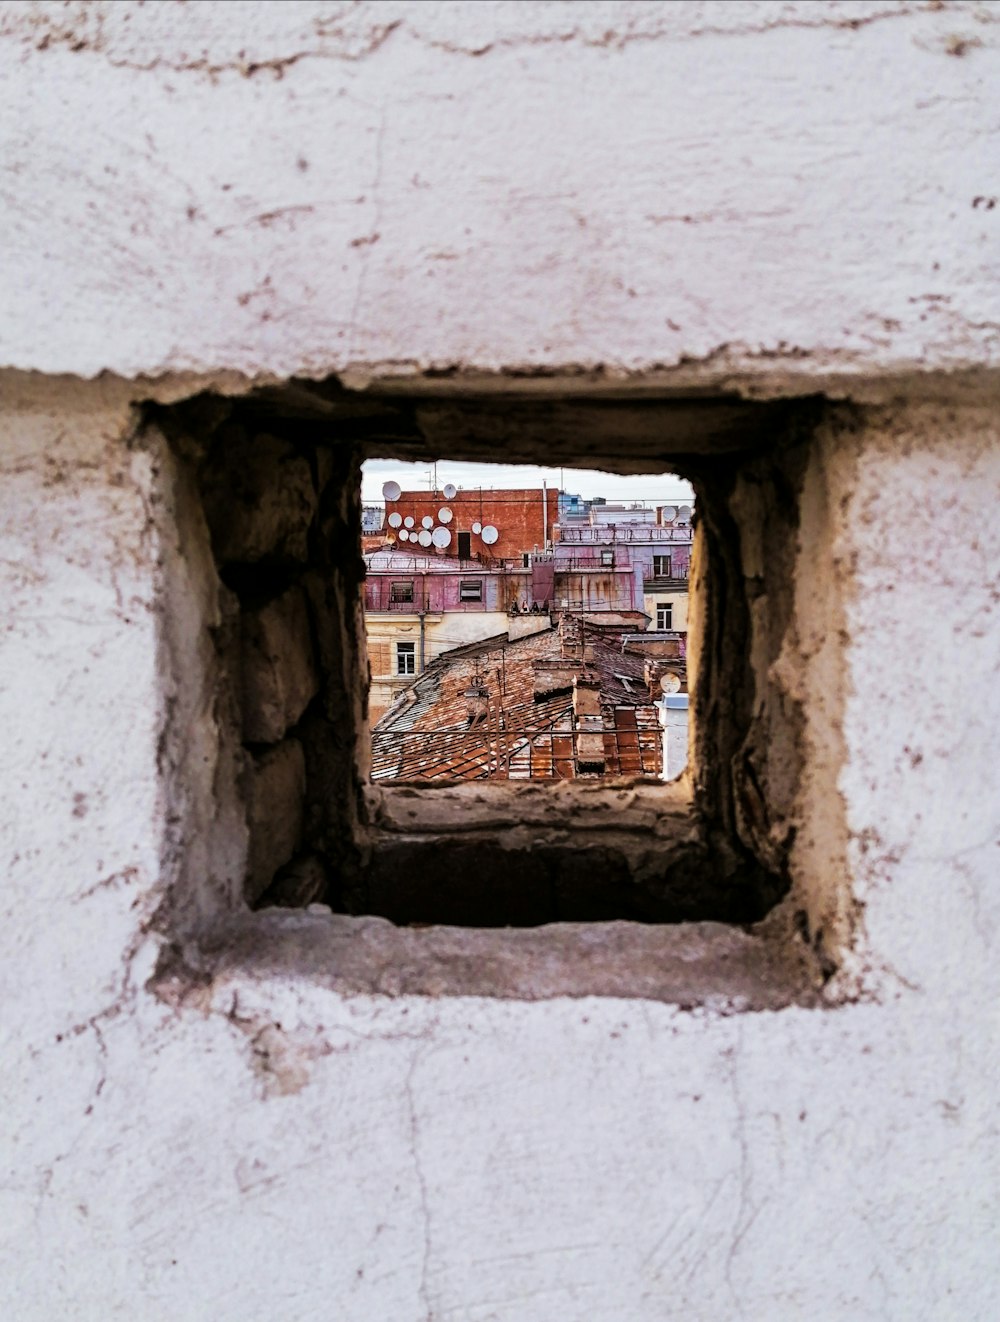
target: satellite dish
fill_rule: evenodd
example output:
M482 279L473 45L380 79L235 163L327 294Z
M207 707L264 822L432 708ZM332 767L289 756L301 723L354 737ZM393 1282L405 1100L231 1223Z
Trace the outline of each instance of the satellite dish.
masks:
M674 673L667 672L660 678L660 685L661 689L664 694L672 694L676 693L680 690L681 684L680 678Z
M453 512L448 507L442 507L438 512L438 518L440 523L447 524L451 522L453 518Z
M389 515L388 522L390 527L395 528L399 528L402 523L402 517L398 512L394 512Z
M676 519L677 513L677 508L671 505L668 505L662 508L662 518L665 523L671 523Z
M409 532L402 528L399 533L399 541L405 542L409 540L410 536Z
M411 516L406 516L404 520L404 526L408 529L413 528L414 524L414 518Z
M448 483L443 487L443 494L446 500L453 500L457 493L457 489L454 484Z
M401 494L401 488L397 481L390 481L384 483L382 489L383 497L388 501L395 501L399 499Z
M424 516L421 521L423 528L429 530L433 528L434 524L433 518L429 516Z
M432 543L432 535L427 529L423 529L418 534L417 539L422 547L429 547Z
M480 522L477 521L472 524L472 533L479 534L482 530L482 526Z
M689 505L682 505L677 512L678 519L683 522L689 522L693 511Z
M438 526L431 535L431 539L435 547L441 549L445 549L451 544L452 536L450 532L447 528Z
M482 529L482 540L487 545L493 545L498 541L499 535L498 530L492 525L487 524Z

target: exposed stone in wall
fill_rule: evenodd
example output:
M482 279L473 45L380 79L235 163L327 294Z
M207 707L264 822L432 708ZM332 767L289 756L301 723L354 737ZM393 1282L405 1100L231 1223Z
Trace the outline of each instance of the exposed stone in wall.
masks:
M278 869L288 863L301 843L305 786L305 763L301 743L289 738L254 760L248 811L250 843L246 894L249 902L255 902L269 885Z
M281 739L287 730L297 722L319 687L305 598L300 588L294 587L259 610L245 612L242 619L242 714L244 739L251 743L274 743Z
M287 442L265 434L250 437L242 426L229 424L221 428L212 451L200 474L205 511L217 560L223 565L255 563L263 560L304 563L308 555L308 532L317 507L317 496L308 462Z
M322 857L312 852L295 859L277 871L271 884L259 899L259 907L303 908L324 898L329 882L329 873Z
M329 447L323 435L303 434L282 420L290 434L277 434L266 411L205 394L153 415L170 439L210 535L221 621L213 630L216 660L216 728L220 742L239 750L252 772L234 777L234 793L242 789L249 839L245 894L250 903L308 904L323 894L331 864L356 854L356 765L364 697L357 680L363 625L354 601L362 567L353 534L358 484L348 476L356 462L352 446ZM310 851L300 861L292 858L300 848ZM280 745L264 754L261 745Z
M520 874L518 895L538 871L538 893L559 891L542 859L547 841L531 840L532 859L464 820L443 840L419 828L404 845L413 855L404 886L399 840L365 821L359 797L367 757L357 474L358 450L370 426L412 448L414 403L398 397L371 405L333 381L315 387L267 388L220 411L201 399L175 409L174 434L199 433L186 447L196 466L220 574L240 599L243 648L242 735L252 750L292 734L303 749L304 775L295 843L320 858L329 881L324 898L339 910L380 913L404 922L425 904L440 920L473 921L483 901L442 900L435 892L437 868L476 893L515 893L467 868L470 849ZM636 468L660 458L664 429L692 450L672 456L672 465L698 486L705 646L693 650L695 720L692 819L676 839L657 839L652 851L590 838L594 822L575 814L564 824L594 859L609 849L616 862L597 869L587 910L613 914L622 903L659 921L712 917L744 922L760 918L789 886L786 863L797 778L797 708L786 694L778 702L768 669L788 629L799 472L807 451L816 409L702 400L697 410L666 400L621 406ZM248 897L256 903L291 856L252 842L260 823L252 826ZM482 420L497 401L451 396L455 436L434 434L439 452L462 455L458 415ZM584 458L594 445L589 421L604 435L615 408L577 412L577 441L562 440L565 458ZM603 743L590 731L585 686L577 694L579 757L595 773L603 768ZM521 420L529 433L553 412L523 397L496 421ZM513 912L572 913L575 908L512 898ZM298 880L275 889L270 900L297 894L315 899L315 883ZM570 685L583 660L565 673L536 676L540 683ZM512 786L496 818L520 819ZM420 426L439 415L420 404ZM625 899L631 886L645 899Z

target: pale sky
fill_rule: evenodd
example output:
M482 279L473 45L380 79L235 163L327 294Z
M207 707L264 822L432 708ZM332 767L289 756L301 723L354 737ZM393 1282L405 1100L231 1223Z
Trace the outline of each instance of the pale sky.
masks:
M460 488L497 488L540 487L544 479L551 489L562 490L588 498L602 496L609 500L658 504L692 501L693 494L689 484L670 473L626 476L585 469L565 469L518 465L441 462L437 464L437 486L439 490L449 482ZM402 463L391 460L369 460L364 464L362 474L362 498L364 503L383 503L382 488L384 481L395 480L405 490L430 491L432 483L432 466L424 463Z

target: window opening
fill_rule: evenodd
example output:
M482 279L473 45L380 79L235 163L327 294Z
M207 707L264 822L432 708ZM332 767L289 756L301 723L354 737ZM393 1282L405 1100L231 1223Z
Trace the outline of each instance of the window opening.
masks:
M654 578L660 578L664 577L668 578L672 576L672 559L670 555L661 555L653 555L653 574Z
M459 591L460 600L464 602L476 602L482 600L482 580L460 580Z
M668 602L658 602L656 608L656 627L657 631L669 631L672 629L673 607L672 603Z
M787 789L795 783L796 703L768 687L790 600L782 572L795 546L799 473L810 438L810 410L711 398L582 398L497 392L463 399L429 378L416 389L349 391L335 381L285 383L230 400L210 395L147 411L147 420L167 437L184 478L176 500L200 505L184 536L210 535L210 553L190 559L217 577L218 597L197 654L216 689L211 737L219 741L213 796L229 793L232 808L203 818L250 841L244 895L252 907L323 902L344 913L381 915L397 922L511 926L598 919L754 921L787 886ZM451 462L477 462L500 448L523 461L551 460L555 440L565 449L566 469L542 488L533 526L515 537L506 509L479 483L464 525L444 472L427 476L427 509L401 508L398 493L361 497L360 461L413 462L438 449ZM656 710L666 705L677 728L691 685L691 759L682 783L664 786L664 731ZM696 587L697 675L688 676L689 657L678 618L673 582L682 577ZM631 491L574 490L574 466L604 455ZM698 497L650 490L665 452ZM466 563L454 580L460 612L447 612L435 563L450 556ZM455 702L456 719L448 729L421 724L443 691ZM670 556L672 603L656 595L656 556ZM751 602L741 557L749 534L757 536ZM469 635L487 612L498 616L499 635ZM435 617L453 615L441 630L437 652L430 637ZM482 597L462 599L473 566ZM627 825L632 802L642 803L642 829ZM780 777L769 775L769 750L781 748ZM738 504L739 483L751 484L755 499Z

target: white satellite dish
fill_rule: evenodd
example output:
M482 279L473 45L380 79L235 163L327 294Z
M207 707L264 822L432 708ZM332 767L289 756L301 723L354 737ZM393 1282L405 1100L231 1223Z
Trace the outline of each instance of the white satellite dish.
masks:
M446 507L442 507L438 512L438 518L440 523L447 524L451 522L453 518L453 514L452 510Z
M404 526L408 529L413 528L414 524L414 518L411 516L406 516L404 520Z
M499 533L497 529L492 525L485 525L482 530L482 540L487 545L493 545L498 541Z
M661 689L664 694L673 694L678 692L681 686L680 677L673 673L667 672L660 678L660 685Z
M388 522L390 527L395 528L399 528L402 523L402 517L398 512L394 512L389 515Z
M692 510L689 505L682 505L677 512L678 521L686 522L690 521Z
M431 535L433 544L440 549L445 549L451 544L452 536L450 532L446 527L436 527Z
M403 542L408 541L410 537L410 533L403 528L399 533L399 540Z
M401 494L401 486L395 481L390 480L384 483L382 489L383 497L388 501L395 501L399 499Z
M453 500L457 493L457 489L455 485L448 483L443 487L443 494L446 500Z
M677 508L671 505L668 505L662 508L662 518L664 523L671 523L676 519L677 513Z
M424 547L429 547L432 543L432 534L426 529L422 529L417 536L417 539L420 545Z
M434 524L433 518L429 516L424 516L421 521L423 528L429 530L433 528Z
M477 521L472 524L472 533L479 534L482 530L482 526L480 522Z

